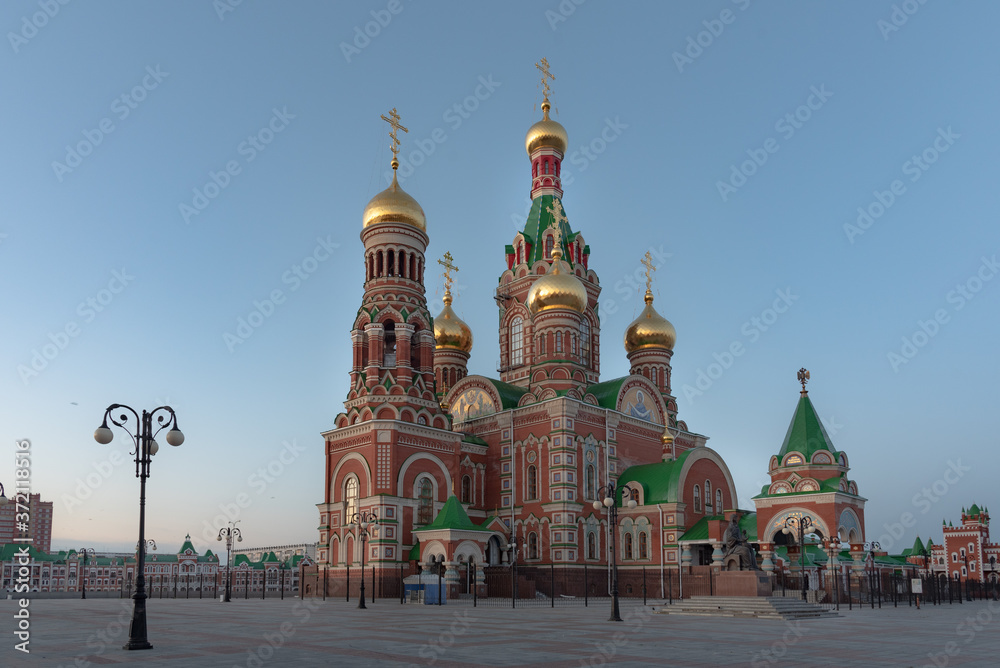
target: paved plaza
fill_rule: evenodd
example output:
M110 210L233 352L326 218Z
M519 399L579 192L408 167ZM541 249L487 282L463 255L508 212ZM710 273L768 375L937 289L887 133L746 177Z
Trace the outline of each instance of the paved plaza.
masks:
M840 618L790 622L655 614L653 608L627 602L622 607L623 624L609 624L607 606L512 609L474 607L470 605L420 606L381 600L362 610L341 600L235 600L228 604L205 600L150 600L148 610L149 639L155 649L137 652L122 651L132 607L128 599L79 600L34 600L30 606L30 657L14 649L12 614L18 609L15 601L0 601L0 612L7 621L0 666L96 666L133 663L145 666L469 666L645 666L997 666L1000 660L1000 603L980 602L931 607L843 611Z

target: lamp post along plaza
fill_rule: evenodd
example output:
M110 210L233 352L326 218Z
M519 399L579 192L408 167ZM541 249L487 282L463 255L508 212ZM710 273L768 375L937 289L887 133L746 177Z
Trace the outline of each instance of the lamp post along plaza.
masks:
M629 509L633 509L637 506L636 491L624 486L616 486L612 482L601 487L597 492L598 497L605 494L603 501L593 501L594 510L600 511L602 507L607 508L611 538L612 594L612 609L609 621L623 621L620 615L617 562L616 553L616 539L618 528L618 506L617 499L621 496L624 502L624 493L627 489L630 493L629 500L625 503Z
M82 584L81 589L81 599L86 600L86 581L87 583L86 574L87 560L88 552L92 556L96 564L96 551L92 548L82 548L77 552L83 555L83 564L80 571Z
M785 525L782 529L782 533L786 535L792 535L798 544L800 553L800 577L802 578L801 595L802 600L807 600L807 584L805 564L805 543L804 543L806 531L814 526L814 522L811 516L804 515L800 517L791 516L785 519Z
M874 610L875 593L876 589L876 576L875 553L881 549L880 543L876 541L871 541L864 544L864 549L868 552L867 556L867 560L869 567L869 582L871 606ZM879 606L881 609L881 599L879 599Z
M221 541L225 538L227 554L226 571L226 580L224 602L231 602L231 568L230 555L234 537L238 542L242 542L242 537L241 532L235 525L239 523L239 519L235 522L230 521L228 527L223 527L219 532L217 540Z
M142 546L145 542L145 485L150 473L151 458L158 452L159 446L155 438L164 428L171 427L166 435L167 444L179 447L184 441L184 435L179 429L175 411L170 406L160 406L151 411L143 410L141 416L132 408L121 404L113 404L106 409L102 424L95 432L94 437L98 443L106 445L113 440L113 432L108 426L108 421L125 430L134 443L135 453L136 476L140 479L139 528L138 542ZM122 649L128 650L153 649L147 638L146 609L146 598L144 570L145 562L144 556L145 550L139 550L136 579L136 591L133 596L134 604L129 639Z
M348 526L352 530L358 530L361 543L361 565L360 594L359 609L366 609L365 580L365 568L366 542L375 530L375 527L378 523L378 517L376 511L363 510L354 513Z

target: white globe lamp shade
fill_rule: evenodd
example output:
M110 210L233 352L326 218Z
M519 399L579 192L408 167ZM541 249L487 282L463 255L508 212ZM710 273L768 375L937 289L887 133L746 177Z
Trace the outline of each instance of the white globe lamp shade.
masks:
M179 446L183 443L185 438L183 434L180 430L176 428L169 430L166 436L166 440L170 446Z
M614 504L614 500L610 497L606 497L603 501L604 505L609 508Z
M109 444L113 438L113 433L107 426L102 426L95 430L94 437L97 442L103 445Z
M149 452L151 456L156 455L159 449L159 446L155 439L151 439L149 446Z
M634 499L630 499L627 505L629 509L633 509L637 507L637 503Z
M592 505L593 505L594 509L598 511L602 509L602 503L599 501L594 501Z

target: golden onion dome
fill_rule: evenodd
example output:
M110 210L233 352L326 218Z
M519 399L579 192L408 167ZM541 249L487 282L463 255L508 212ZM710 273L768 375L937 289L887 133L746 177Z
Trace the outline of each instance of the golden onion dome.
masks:
M647 289L645 296L646 306L637 319L630 324L625 333L624 344L627 353L646 348L659 348L673 351L676 339L676 332L674 326L666 319L657 313L653 306L653 296L651 291Z
M543 119L532 125L527 132L525 143L527 152L530 156L535 149L541 147L551 147L564 154L568 145L568 134L563 126L549 117L550 103L546 100L542 103Z
M552 269L546 274L536 280L530 289L527 298L527 306L532 316L541 311L556 308L562 308L574 310L582 314L586 311L588 303L588 294L583 284L576 276L572 274L569 265L561 260L562 254L558 247L552 252L553 260Z
M394 161L393 181L387 189L374 196L364 209L363 218L363 228L382 222L392 222L412 225L422 231L426 231L426 221L424 212L418 202L400 187L397 180Z
M444 307L440 313L434 320L434 334L437 350L446 349L460 350L467 353L471 351L473 344L473 335L470 327L456 315L451 306L452 302L452 296L447 290L443 298Z

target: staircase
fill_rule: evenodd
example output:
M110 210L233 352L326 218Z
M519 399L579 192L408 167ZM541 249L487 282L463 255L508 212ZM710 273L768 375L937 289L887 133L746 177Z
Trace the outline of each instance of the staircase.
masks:
M744 597L696 596L659 608L657 613L727 617L736 617L783 620L840 617L838 613L806 601L785 597Z

